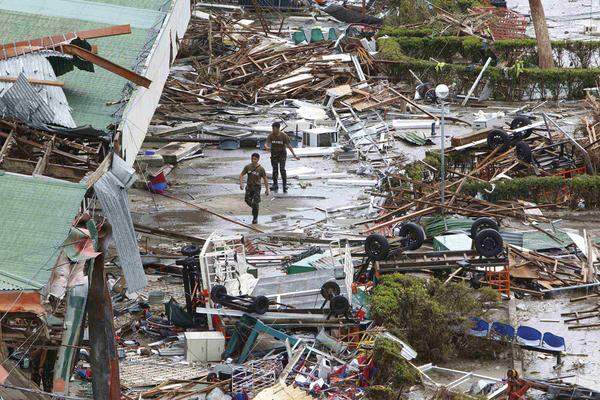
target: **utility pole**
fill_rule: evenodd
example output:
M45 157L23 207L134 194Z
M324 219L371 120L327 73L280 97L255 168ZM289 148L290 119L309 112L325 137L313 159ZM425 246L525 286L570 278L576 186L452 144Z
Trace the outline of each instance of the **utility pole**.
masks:
M538 64L541 69L546 69L554 67L553 61L551 44L543 6L541 0L529 0L529 5L537 42L538 58Z

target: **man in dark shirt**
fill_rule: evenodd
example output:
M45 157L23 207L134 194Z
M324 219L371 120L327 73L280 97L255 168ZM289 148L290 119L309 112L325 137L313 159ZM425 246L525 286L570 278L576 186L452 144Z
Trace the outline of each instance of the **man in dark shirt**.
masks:
M258 222L259 205L260 201L261 179L263 180L265 187L265 194L269 196L269 191L268 182L265 170L259 163L260 155L257 153L253 153L251 157L251 163L245 166L239 177L240 190L244 190L244 176L247 175L247 181L245 189L245 201L252 209L253 220L251 224L257 224Z
M299 160L294 151L291 145L289 137L285 133L280 131L280 123L275 121L272 125L272 133L267 138L265 146L266 150L271 152L271 159L273 184L270 190L277 191L278 189L278 180L279 170L281 174L283 188L283 192L287 194L287 176L285 166L287 155L287 149L288 147L296 160Z

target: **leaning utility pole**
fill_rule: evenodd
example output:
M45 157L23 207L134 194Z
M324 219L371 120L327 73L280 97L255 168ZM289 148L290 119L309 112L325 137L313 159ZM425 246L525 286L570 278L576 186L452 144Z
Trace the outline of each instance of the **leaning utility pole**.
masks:
M538 53L538 63L540 68L545 69L553 67L552 49L543 6L541 0L529 0L530 10L536 36Z

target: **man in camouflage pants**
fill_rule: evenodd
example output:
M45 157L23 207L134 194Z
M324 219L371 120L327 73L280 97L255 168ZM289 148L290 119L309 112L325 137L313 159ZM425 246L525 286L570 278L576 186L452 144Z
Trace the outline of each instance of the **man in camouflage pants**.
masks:
M244 190L244 176L247 176L247 181L245 189L245 201L252 209L253 220L252 224L258 224L259 202L260 204L261 178L265 186L265 194L269 196L269 191L268 182L265 170L259 163L260 155L257 153L253 153L251 157L251 163L245 166L239 177L240 190Z

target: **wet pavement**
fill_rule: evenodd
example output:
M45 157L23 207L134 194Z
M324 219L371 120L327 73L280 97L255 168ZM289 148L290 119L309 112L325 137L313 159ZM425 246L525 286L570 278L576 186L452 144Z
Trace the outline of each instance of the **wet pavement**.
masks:
M563 376L573 376L565 379L565 381L575 383L596 390L600 390L600 330L569 330L567 324L563 323L564 318L559 314L592 308L598 305L599 300L573 303L569 301L569 297L584 296L584 292L573 292L569 296L540 300L517 300L517 317L520 324L533 327L542 332L551 332L556 335L565 337L567 353L563 358L563 365L555 369L556 357L547 354L524 351L524 375L533 378L549 378ZM582 320L582 323L597 323L598 319Z

